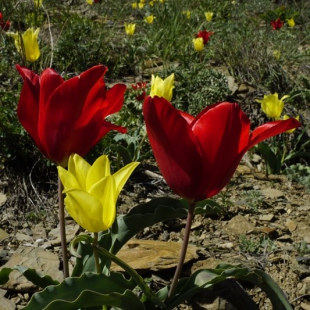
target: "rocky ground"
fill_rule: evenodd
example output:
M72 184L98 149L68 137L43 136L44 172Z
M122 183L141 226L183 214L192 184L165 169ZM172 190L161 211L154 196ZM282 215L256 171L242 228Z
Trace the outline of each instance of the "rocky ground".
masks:
M212 268L221 262L225 262L259 268L269 273L285 292L295 309L310 309L310 255L309 200L310 194L304 186L293 182L287 177L270 175L267 179L265 174L258 171L260 158L255 155L253 163L247 156L240 164L229 186L215 198L223 207L223 213L212 216L196 216L193 223L190 241L191 245L184 270L184 276L199 268ZM43 191L40 183L30 182L29 178L14 180L3 170L1 175L0 216L0 251L1 267L5 266L12 267L18 264L34 268L57 279L61 279L61 272L59 268L60 244L57 222L56 182L49 185L50 189ZM137 240L133 240L136 253L131 257L126 251L125 259L144 276L152 279L155 286L166 285L173 275L185 226L185 219L178 219L147 228L136 236ZM119 212L126 212L134 205L156 197L173 196L154 164L142 165L127 185L119 200ZM11 281L0 290L0 310L20 309L26 304L36 288L28 282L16 271L11 277ZM234 309L221 298L210 298L202 295L197 297L187 305L183 305L178 309ZM261 309L272 309L269 301L261 290L255 287L244 287ZM68 241L82 230L68 216L67 221ZM165 255L171 259L162 260ZM70 262L74 264L73 257Z

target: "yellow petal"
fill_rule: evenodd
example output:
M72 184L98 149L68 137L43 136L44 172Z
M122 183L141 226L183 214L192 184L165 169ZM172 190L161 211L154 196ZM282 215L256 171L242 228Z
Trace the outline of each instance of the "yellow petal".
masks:
M105 155L103 155L98 158L97 159L90 168L87 174L86 179L86 191L89 191L90 187L98 182L105 177L110 175L110 163L108 157Z
M84 191L78 190L69 190L65 199L65 205L68 212L75 221L82 227L87 230L91 232L97 232L105 230L109 228L103 223L102 219L103 207L100 201L88 193Z
M69 157L68 166L68 171L72 173L75 177L79 185L79 189L86 190L86 181L87 175L90 169L90 164L80 156L78 154L74 154Z
M80 187L74 175L62 167L60 166L57 167L59 177L64 187L64 192L71 189L79 189Z
M96 198L99 199L104 195L104 191L106 186L107 178L108 180L109 176L103 178L96 183L91 186L87 191L89 193Z
M173 85L174 83L174 74L172 74L164 80L157 76L152 75L151 82L151 89L150 96L152 97L156 96L165 98L166 100L171 101L173 93L172 91L174 87Z
M193 41L194 49L198 52L199 52L203 51L204 47L204 43L203 38L199 37L200 38L194 38Z
M108 176L107 179L104 189L104 193L101 199L100 200L103 207L102 213L102 217L101 218L104 225L106 227L105 230L112 226L113 222L115 221L116 213L116 205L117 197L115 180L112 176Z
M26 30L22 36L23 45L24 49L24 55L27 61L32 62L36 61L40 56L40 51L38 43L38 38L39 30L41 29L37 28L35 31L33 28L30 28Z
M139 164L139 162L133 162L118 170L115 174L114 172L113 177L115 181L116 189L116 193L117 197L128 179L134 170Z

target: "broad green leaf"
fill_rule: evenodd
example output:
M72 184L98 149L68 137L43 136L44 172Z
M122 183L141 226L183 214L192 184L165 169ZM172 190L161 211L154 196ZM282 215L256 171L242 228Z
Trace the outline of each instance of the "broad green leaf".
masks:
M44 276L39 273L34 269L29 268L22 266L18 265L11 268L2 268L0 272L0 284L2 285L6 283L9 279L9 275L13 270L17 270L25 276L25 278L34 284L41 288L44 288L50 285L55 285L59 283L58 281L54 280L48 275Z
M56 280L54 280L48 275L43 276L34 269L23 267L25 266L16 265L18 266L14 266L14 270L15 269L21 272L25 277L26 278L34 284L42 288L44 288L50 285L56 285L60 283Z
M214 269L204 269L194 272L187 280L182 287L178 286L176 291L176 295L171 299L166 310L173 309L182 302L189 299L204 289L212 288L216 284L228 279L243 280L255 284L265 291L272 304L274 309L279 309L292 310L292 308L284 293L274 280L269 275L263 271L258 269L254 269L244 268L240 266L235 266L228 264L220 264Z
M0 271L0 285L2 285L9 281L9 276L12 271L14 270L10 268L2 268Z
M146 310L143 304L139 299L132 291L136 285L132 279L126 280L122 274L111 272L110 277L103 274L86 273L79 278L66 278L63 282L58 285L53 285L46 288L43 291L35 293L28 304L23 310L73 310L104 305L115 307L124 310Z

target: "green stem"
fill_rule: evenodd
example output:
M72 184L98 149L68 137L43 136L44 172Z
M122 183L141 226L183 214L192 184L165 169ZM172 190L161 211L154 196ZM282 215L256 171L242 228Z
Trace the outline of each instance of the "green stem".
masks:
M58 179L58 192L59 212L59 218L60 234L62 251L63 263L63 270L64 278L70 277L69 276L68 259L68 255L66 237L65 221L64 210L64 201L63 186L61 181L59 177Z
M147 298L149 300L153 303L157 305L161 308L165 308L165 304L153 293L140 275L126 263L110 252L103 248L93 243L93 247L98 250L98 252L105 256L118 265L127 272L130 277L135 281Z
M101 273L101 269L100 267L98 251L96 247L98 244L98 233L94 233L94 237L93 241L94 249L93 247L95 262L97 274L100 274Z
M194 216L194 212L196 204L196 202L193 202L189 203L189 208L188 212L187 219L182 247L179 258L177 267L174 276L168 295L168 299L172 298L174 294L183 266L185 258L188 245L190 232L192 223Z

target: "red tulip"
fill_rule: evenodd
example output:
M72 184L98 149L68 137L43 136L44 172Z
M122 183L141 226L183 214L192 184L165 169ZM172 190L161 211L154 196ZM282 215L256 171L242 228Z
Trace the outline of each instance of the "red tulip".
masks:
M196 34L196 38L201 38L199 37L203 38L204 45L206 45L210 38L210 36L214 34L213 32L209 32L205 30L202 30L197 33L199 34Z
M225 102L212 105L206 108L196 117L187 114L176 109L167 101L163 98L156 97L152 98L148 96L144 102L143 110L146 127L150 143L160 170L171 189L180 196L192 202L212 197L225 187L233 175L243 155L252 147L263 140L293 128L299 127L300 123L294 119L283 121L270 122L258 127L254 131L250 132L250 120L241 109L238 104Z
M44 156L54 162L64 167L66 166L70 154L76 153L84 157L96 143L106 134L111 130L116 130L122 132L126 132L125 128L114 125L104 120L105 117L120 110L123 103L126 86L119 83L107 91L103 77L107 70L106 66L98 65L84 72L79 76L74 77L66 81L51 68L44 70L40 76L33 72L27 68L17 65L16 67L24 81L18 106L17 114L20 122L33 139Z
M9 30L11 22L9 21L4 21L3 19L3 15L1 11L0 13L0 27L5 31Z
M273 21L271 21L271 23L273 30L277 30L282 28L284 24L283 20L282 22L280 18L279 18Z

